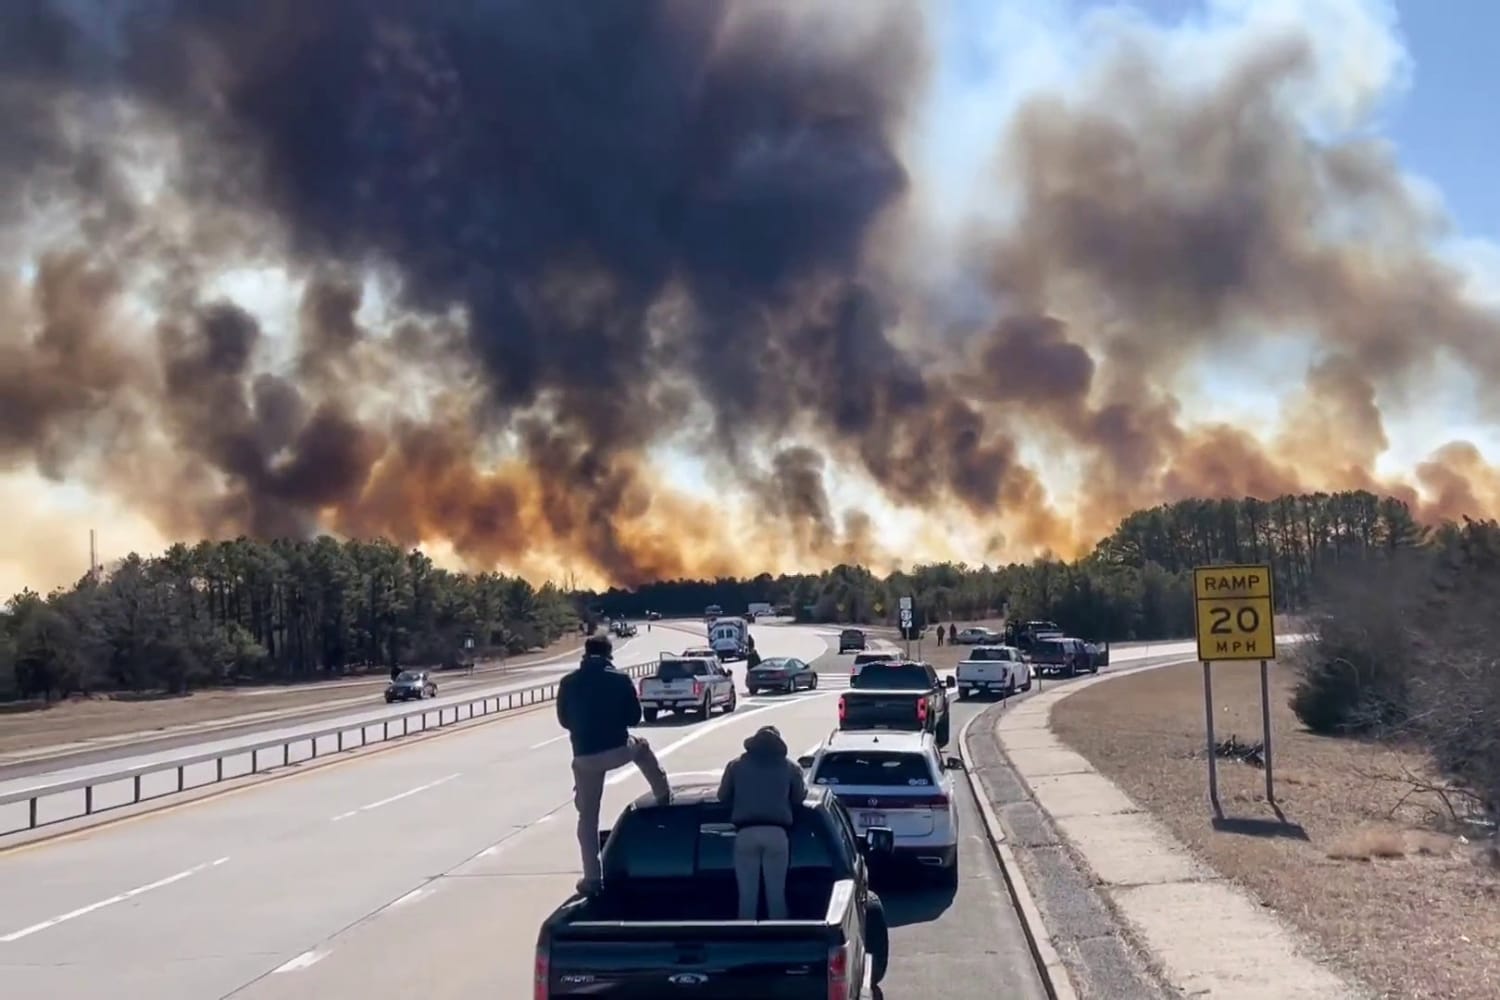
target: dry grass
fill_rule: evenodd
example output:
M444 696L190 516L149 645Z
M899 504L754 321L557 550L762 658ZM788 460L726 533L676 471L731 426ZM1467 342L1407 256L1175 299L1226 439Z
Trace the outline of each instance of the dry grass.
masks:
M1211 825L1207 794L1201 666L1192 664L1145 672L1082 691L1057 704L1052 721L1061 739L1081 753L1219 872L1239 883L1325 949L1334 962L1387 997L1486 1000L1500 995L1500 875L1491 866L1494 855L1445 832L1440 818L1446 811L1437 796L1423 793L1400 801L1414 787L1407 775L1430 778L1427 760L1420 754L1362 742L1321 737L1305 732L1287 706L1292 678L1273 667L1271 690L1276 796L1288 820L1305 828L1308 841L1216 831ZM1214 666L1216 738L1260 739L1258 666L1253 664ZM1234 761L1219 761L1221 801L1229 817L1273 819L1264 795L1264 771Z
M376 699L388 676L384 674L357 682L333 685L207 689L184 696L132 696L75 698L43 707L32 703L17 705L0 714L0 755L137 733L145 733L264 712L303 709L351 699ZM435 672L440 691L445 692L474 684L494 682L499 679L496 671L480 672L469 682L462 671ZM579 637L571 634L541 650L510 659L505 666L515 667L578 647Z

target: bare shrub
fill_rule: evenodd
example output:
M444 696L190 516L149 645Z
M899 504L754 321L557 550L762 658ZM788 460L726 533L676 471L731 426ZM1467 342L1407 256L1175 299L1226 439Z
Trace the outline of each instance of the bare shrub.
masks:
M1332 735L1389 733L1406 725L1410 700L1409 682L1418 653L1417 635L1413 625L1428 586L1431 559L1422 553L1409 552L1390 560L1360 560L1323 576L1315 606L1303 619L1312 639L1296 648L1293 659L1300 673L1290 707L1311 731Z

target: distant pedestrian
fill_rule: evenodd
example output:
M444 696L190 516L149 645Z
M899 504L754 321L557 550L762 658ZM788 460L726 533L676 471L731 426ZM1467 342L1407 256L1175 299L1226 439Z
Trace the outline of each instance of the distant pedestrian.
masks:
M937 643L940 647L944 644L945 632L944 627L940 624L936 631Z
M736 829L734 864L738 894L738 918L749 921L756 920L762 880L764 881L768 920L787 920L786 881L789 864L789 835L807 791L804 777L797 763L788 757L788 747L774 726L763 726L744 742L745 753L725 766L717 797L730 807L730 819Z
M559 681L556 718L570 736L573 757L574 803L578 814L577 833L584 875L578 884L578 892L588 894L598 891L602 878L599 848L599 815L607 773L632 763L641 771L659 802L670 801L670 784L647 740L630 734L629 727L639 724L643 713L631 678L612 667L612 643L607 635L590 637L585 644L585 654L579 667Z

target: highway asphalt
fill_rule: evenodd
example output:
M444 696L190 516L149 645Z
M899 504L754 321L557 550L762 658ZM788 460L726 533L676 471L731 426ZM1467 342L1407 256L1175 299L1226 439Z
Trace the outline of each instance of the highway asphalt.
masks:
M6 1000L212 1000L216 998L424 997L432 1000L527 997L537 924L570 892L579 872L566 743L549 704L494 722L455 730L105 826L0 852L0 990ZM891 967L881 994L886 1000L1041 998L1045 993L965 781L960 778L962 874L957 894L900 884L882 889L893 927ZM824 681L816 691L742 699L734 715L642 727L675 781L712 781L755 727L773 721L798 754L812 749L835 725L835 698L846 683L849 658L828 654L829 630L793 626L756 626L761 654L816 658ZM646 787L633 768L612 775L603 814L609 818ZM628 652L640 656L655 643L674 649L693 641L662 628ZM954 731L984 707L954 701Z
M106 774L127 768L200 753L221 752L272 740L289 739L338 726L369 725L374 740L383 721L421 707L437 709L477 699L552 683L576 666L576 662L559 661L526 668L504 680L458 687L439 680L438 698L385 705L379 693L372 693L363 707L344 706L310 718L303 716L293 722L259 721L206 733L185 733L140 744L103 748L80 755L70 755L61 763L41 759L0 767L0 796L39 786ZM654 628L628 640L617 640L616 662L623 666L647 662L667 651L677 651L698 641L699 635L683 625ZM79 815L83 808L83 791L74 791L42 799L38 807L38 821L43 824ZM131 779L94 787L94 809L103 810L131 801L134 791ZM26 801L0 807L0 833L24 829L28 821ZM142 778L143 798L173 791L177 778L175 770L165 770ZM216 764L205 762L185 768L184 783L188 788L214 779ZM225 775L239 775L250 771L249 753L225 757ZM290 751L293 762L311 755L306 741ZM330 736L319 742L319 754L335 748L336 738ZM261 766L278 759L274 750Z

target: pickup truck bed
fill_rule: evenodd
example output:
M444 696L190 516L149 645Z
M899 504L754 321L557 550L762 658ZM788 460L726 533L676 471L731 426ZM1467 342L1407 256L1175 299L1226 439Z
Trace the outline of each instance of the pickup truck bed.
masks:
M841 808L826 790L811 790L791 834L787 894L790 920L739 921L732 858L735 832L712 786L675 787L673 802L663 807L644 797L626 809L614 831L603 834L603 889L597 897L570 899L544 921L538 937L535 997L539 1000L663 1000L688 996L702 1000L827 1000L835 983L848 982L848 998L866 997L865 968L875 983L882 977L889 949L883 907L868 887L865 863L848 851L833 812Z

